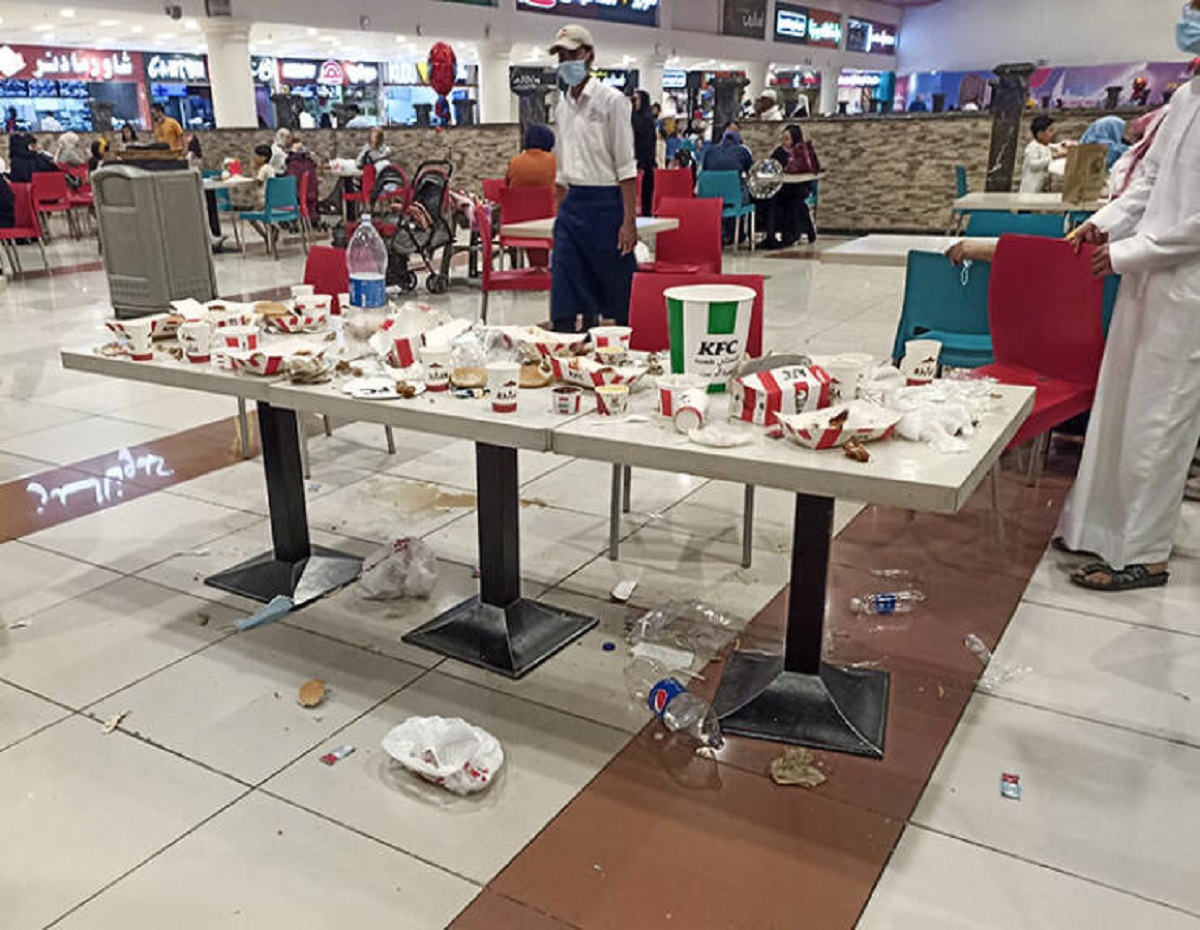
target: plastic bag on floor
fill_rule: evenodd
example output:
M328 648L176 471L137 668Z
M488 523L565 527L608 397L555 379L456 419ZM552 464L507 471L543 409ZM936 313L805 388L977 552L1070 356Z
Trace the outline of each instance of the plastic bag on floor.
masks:
M658 661L671 671L686 670L693 666L701 668L730 643L744 625L736 619L698 602L673 602L649 612L633 622L627 637L634 656Z
M411 717L390 731L382 741L382 748L405 768L426 780L456 794L467 795L481 791L492 782L504 763L504 753L499 741L488 732L459 718L436 717Z
M359 581L359 592L367 600L389 600L403 598L427 598L432 592L438 579L438 564L436 556L427 544L416 538L397 539L392 545L377 551L364 560L362 574Z

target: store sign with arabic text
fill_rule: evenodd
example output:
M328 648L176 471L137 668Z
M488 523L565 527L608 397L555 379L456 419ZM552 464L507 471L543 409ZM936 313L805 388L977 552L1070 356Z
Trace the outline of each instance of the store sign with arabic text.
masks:
M724 0L722 28L722 34L727 35L764 39L766 35L767 7L767 0Z
M808 10L808 44L813 46L836 49L840 48L842 40L842 23L840 14L811 7Z
M279 63L279 72L281 80L289 83L308 84L318 84L328 86L357 85L367 85L377 83L379 76L379 66L372 63L331 60L322 62L298 60L285 60Z
M143 53L123 51L101 51L85 49L60 49L32 46L17 46L1 45L0 50L0 79L28 79L73 80L99 82L141 80Z
M516 6L518 11L547 13L583 19L593 19L648 26L658 26L661 0L517 0Z

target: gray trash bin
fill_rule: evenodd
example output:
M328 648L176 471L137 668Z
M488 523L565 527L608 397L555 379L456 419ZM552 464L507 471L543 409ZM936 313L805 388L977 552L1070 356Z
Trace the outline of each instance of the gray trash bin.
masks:
M167 310L170 301L187 297L206 302L217 295L205 201L200 174L190 169L149 171L125 164L101 168L91 175L103 257L114 310L121 319Z

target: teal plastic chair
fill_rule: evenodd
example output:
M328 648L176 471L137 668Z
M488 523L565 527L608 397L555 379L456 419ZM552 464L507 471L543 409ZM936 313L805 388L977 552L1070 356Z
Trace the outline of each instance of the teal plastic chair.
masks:
M820 180L814 180L811 184L810 193L806 199L806 203L809 209L815 225L815 220L820 198L819 194L820 184Z
M308 251L307 234L301 216L297 192L297 180L293 175L267 179L264 197L264 210L244 212L235 215L239 220L256 221L270 227L288 223L296 223L300 230L305 252ZM267 240L273 258L278 259L278 251L276 239L272 237ZM242 237L243 247L244 254L244 237Z
M973 368L992 363L993 353L989 321L989 292L991 265L987 262L974 262L969 267L953 265L944 254L913 251L908 256L903 308L893 347L893 359L898 360L905 354L905 342L915 338L936 339L943 344L942 363L954 367Z
M699 174L697 196L701 198L723 199L724 205L722 219L735 219L737 232L741 232L743 218L749 218L749 237L750 251L754 250L756 233L755 220L756 209L754 203L747 203L741 177L737 171L706 171ZM735 233L735 249L737 239Z
M956 191L956 198L960 198L965 196L969 193L967 169L962 165L955 165Z
M998 237L1011 234L1062 239L1065 233L1064 218L1061 214L1046 214L1012 213L1005 211L977 211L969 214L966 227L965 235L969 237Z
M1102 311L1102 327L1106 339L1108 334L1122 276L1114 274L1106 278Z

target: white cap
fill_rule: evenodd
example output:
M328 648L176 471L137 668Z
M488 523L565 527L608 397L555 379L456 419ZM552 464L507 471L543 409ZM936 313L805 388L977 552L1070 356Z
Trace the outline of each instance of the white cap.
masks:
M569 24L564 26L557 32L556 37L549 49L550 54L556 54L558 50L573 51L585 46L591 48L595 47L591 32L582 25L574 24Z
M774 102L778 102L778 97L776 91L771 88L766 88L761 93L760 97L766 98Z

